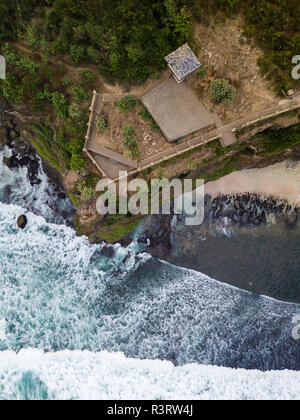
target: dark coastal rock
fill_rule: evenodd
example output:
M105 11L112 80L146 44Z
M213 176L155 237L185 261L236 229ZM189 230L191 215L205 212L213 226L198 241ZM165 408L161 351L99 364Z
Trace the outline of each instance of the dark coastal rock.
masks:
M67 197L65 193L63 192L59 192L57 196L60 200L65 200Z
M8 135L11 140L14 140L20 137L20 133L15 129L10 129Z
M41 182L39 178L39 162L36 157L34 150L30 146L26 145L22 149L16 148L12 145L12 155L4 160L4 162L8 168L13 169L24 167L27 167L28 171L28 177L31 184L34 185L38 184Z
M159 258L163 258L167 256L170 252L172 248L171 239L171 225L172 215L152 215L147 217L145 221L143 230L140 234L138 241L139 242L147 245L147 252L154 256Z
M248 221L248 217L247 213L244 213L242 217L241 222L242 224L246 225Z
M19 133L24 132L24 122L12 118L8 114L4 112L4 109L9 109L9 104L4 105L3 109L0 113L0 141L2 146L6 145L11 149L12 153L10 157L4 159L4 163L11 169L14 169L22 167L28 167L28 176L32 185L40 183L39 176L39 166L40 164L35 151L31 145L28 138L21 138Z
M131 254L128 252L124 258L123 257L122 264L125 265L129 258L130 258Z
M124 236L121 240L116 243L118 243L123 247L128 247L132 242L131 234Z
M23 229L27 226L28 220L26 216L25 215L21 215L20 217L19 215L17 222L18 228Z
M170 253L172 249L170 238L164 238L158 243L152 244L150 239L150 244L147 249L147 252L153 256L162 259L168 256Z
M6 126L9 130L12 129L16 129L14 128L18 125L13 121L15 120L9 119L6 121Z

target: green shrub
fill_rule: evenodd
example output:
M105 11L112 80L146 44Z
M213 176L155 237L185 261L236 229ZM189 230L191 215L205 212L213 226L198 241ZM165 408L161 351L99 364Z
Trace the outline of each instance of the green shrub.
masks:
M152 121L153 119L151 115L146 108L143 107L140 111L139 114L144 121Z
M70 55L74 64L77 65L79 65L82 60L83 59L85 54L85 48L79 45L71 45L70 50Z
M34 61L27 57L21 57L17 63L16 64L16 65L24 70L28 71L29 73L33 73L37 70L38 66Z
M96 76L93 71L89 70L84 70L80 72L80 77L82 85L88 88L92 88L96 80Z
M6 61L7 63L15 66L20 58L19 54L15 49L11 49L8 43L6 43L3 48L3 53L5 56Z
M93 189L86 187L82 189L81 194L81 200L83 201L87 201L91 200L92 196L93 198L94 191Z
M217 103L230 104L234 100L236 93L236 89L230 85L230 83L226 80L222 79L218 79L211 82L210 90L213 101Z
M125 125L123 128L123 145L128 148L135 148L137 147L137 143L135 139L135 135L136 133L135 128L129 125Z
M160 128L158 124L153 120L150 125L152 130L155 131L159 132L160 130Z
M73 155L72 155L70 163L71 167L71 169L76 171L82 168L85 164L85 160L82 156L81 154L75 154Z
M52 102L56 112L63 120L66 120L68 115L68 105L65 97L64 94L57 92L56 92L52 94Z
M84 102L90 99L90 93L86 92L84 88L78 85L75 85L73 88L73 90L74 98L80 102Z
M119 103L118 105L119 107L122 112L127 113L134 110L136 108L138 101L133 97L129 95L129 96L124 97Z
M98 177L96 177L97 181L95 183L91 184L90 180L90 176L88 179L81 179L81 180L77 182L76 187L77 190L80 194L80 200L83 201L89 201L93 196L96 190L95 189L98 181Z
M99 180L98 176L94 174L90 174L85 180L85 186L89 188L91 188L95 190L97 184Z
M152 74L152 79L155 80L159 80L161 76L161 73L160 72L156 72Z
M93 64L99 64L101 60L101 52L95 48L91 46L90 45L87 49L87 55L90 60Z
M128 137L124 137L123 142L124 146L129 148L133 148L137 147L137 142L136 142L135 138L127 136Z
M133 126L127 125L126 124L123 128L123 136L126 137L131 137L135 136L136 132Z
M80 155L82 151L83 147L83 142L78 138L74 138L71 143L69 143L68 147L68 151L73 155Z
M135 146L137 147L131 148L126 149L125 154L125 156L129 159L137 159L139 156L139 151L137 145Z
M206 75L206 70L203 68L201 68L198 72L198 77L201 78L205 77Z
M144 121L149 122L150 122L150 126L153 131L160 131L160 128L156 122L146 108L142 108L139 114Z
M66 133L64 129L65 128L60 127L56 134L56 142L62 146L65 146L66 144Z
M70 84L70 80L68 78L64 78L62 82L62 86L65 87L69 85Z

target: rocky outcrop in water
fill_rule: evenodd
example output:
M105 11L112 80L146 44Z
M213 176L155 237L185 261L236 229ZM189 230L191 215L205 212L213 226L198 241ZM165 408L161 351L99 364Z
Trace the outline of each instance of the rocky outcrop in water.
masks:
M156 257L162 258L169 254L172 247L171 240L171 227L172 215L151 215L145 218L142 231L139 236L138 242L148 245L147 252Z
M28 170L28 176L32 185L37 184L40 182L38 175L39 171L39 163L35 151L31 145L25 129L24 121L20 121L12 117L8 110L9 110L9 105L3 99L0 103L0 145L2 148L6 145L11 149L11 156L4 159L4 163L11 169L26 167Z
M17 220L17 224L18 228L23 229L27 226L28 221L26 216L24 215L20 215L22 216L19 216Z
M294 223L298 221L299 210L298 208L294 208L286 202L282 201L278 201L272 198L266 198L264 199L254 194L242 194L237 195L221 195L212 200L208 196L206 203L206 216L210 215L211 220L229 219L231 223L240 226L254 227L266 222L272 218L286 219L287 224Z
M40 165L36 157L36 154L34 150L29 144L25 142L21 142L7 141L6 145L7 144L10 148L12 152L11 156L4 159L4 163L11 169L19 168L22 167L26 167L28 171L28 175L31 185L39 184L40 180L38 176L39 174L39 169Z
M221 195L213 199L209 196L205 196L205 219L201 228L204 233L214 230L214 226L220 225L229 226L235 226L239 228L254 229L259 226L270 222L283 221L287 227L294 227L300 220L300 210L297 208L293 208L286 202L281 202L271 198L264 199L254 194L243 194L241 195ZM172 250L172 221L175 215L151 215L146 218L141 232L139 236L139 242L148 245L147 252L156 257L163 259L169 255ZM174 222L182 229L190 232L192 228L186 228L183 216L177 215ZM199 227L194 228L195 232ZM186 245L182 244L183 248Z

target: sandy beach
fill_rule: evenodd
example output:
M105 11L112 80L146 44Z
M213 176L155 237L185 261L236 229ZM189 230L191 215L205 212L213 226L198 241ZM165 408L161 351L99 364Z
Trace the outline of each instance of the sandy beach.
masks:
M250 169L234 172L216 181L210 182L205 185L205 193L215 197L221 194L234 194L251 193L259 195L262 197L271 197L280 200L288 201L292 206L296 207L300 206L300 161L295 161L287 160L264 168Z

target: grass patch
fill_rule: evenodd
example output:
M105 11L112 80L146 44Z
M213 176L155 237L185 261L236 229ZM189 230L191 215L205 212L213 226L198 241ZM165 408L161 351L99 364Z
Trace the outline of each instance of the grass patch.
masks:
M144 107L143 106L139 113L140 117L146 122L149 122L150 124L151 129L154 131L159 132L161 131L159 126L153 118L151 114L150 115L149 111Z
M261 140L261 144L264 150L262 154L264 156L268 156L276 154L281 152L289 148L292 148L300 143L300 124L297 124L295 127L276 131L266 131L255 135L255 139L256 138Z
M219 169L215 170L211 172L205 172L201 174L202 180L203 178L205 182L214 181L219 179L239 169L238 168L238 167L234 165L230 164L225 164L224 166Z
M75 208L77 207L79 203L76 194L69 192L68 194L70 199L72 202Z
M118 241L135 230L141 221L142 220L142 216L134 220L130 220L130 218L126 217L122 219L119 214L115 216L118 216L113 222L110 221L99 230L97 232L97 236L102 239L109 243L113 243ZM119 221L116 221L117 218Z
M64 173L70 166L70 157L68 153L62 148L60 144L54 141L54 134L52 129L45 125L32 123L28 124L28 128L32 131L30 134L31 138L31 142L37 153L45 160L54 168L60 173Z

